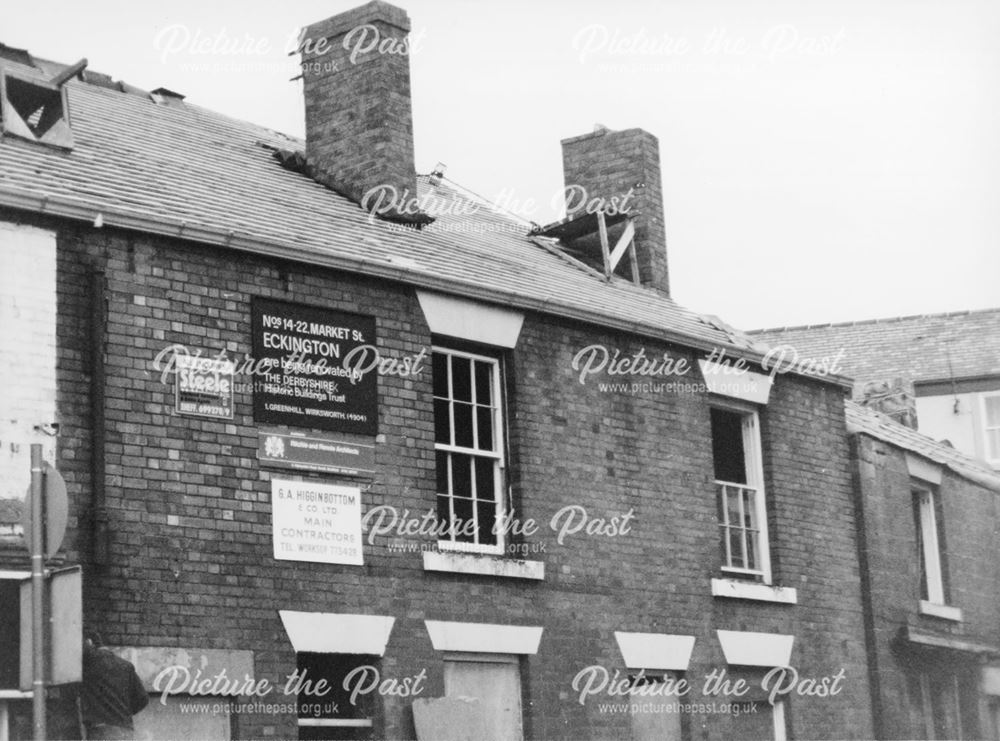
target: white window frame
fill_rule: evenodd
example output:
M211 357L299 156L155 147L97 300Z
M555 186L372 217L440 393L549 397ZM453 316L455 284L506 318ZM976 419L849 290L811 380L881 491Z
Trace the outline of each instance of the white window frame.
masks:
M918 497L919 528L918 534L924 573L927 584L927 602L937 605L946 605L944 593L944 583L935 504L937 497L934 487L914 479L910 485L912 496Z
M493 437L495 450L491 451L435 442L435 455L439 451L454 453L480 458L494 459L495 523L500 523L505 513L505 472L506 468L505 453L506 444L504 419L505 413L504 398L501 394L501 360L496 357L461 350L442 344L434 344L432 348L432 354L443 354L452 357L460 357L488 364L492 367L491 387L494 409L493 420ZM487 544L464 542L439 537L437 543L439 550L468 552L492 555L503 555L506 546L504 528L498 527L495 544ZM454 519L454 495L452 491L452 473L450 465L448 475L449 516ZM454 407L450 402L448 427L454 437ZM453 403L452 372L448 373L448 401ZM474 445L478 444L479 430L474 416L472 427ZM475 375L473 371L472 386L472 405L476 405ZM478 517L478 509L473 507L474 522ZM472 484L475 488L475 474L473 470ZM475 534L478 540L478 522ZM442 397L434 397L435 401Z
M714 480L716 501L721 508L723 518L728 517L728 509L721 500L723 486L733 486L754 491L754 519L757 529L757 562L761 568L755 569L732 565L734 561L727 530L730 526L723 520L719 521L720 538L724 534L724 546L727 557L721 568L723 572L760 577L764 584L771 584L772 580L765 490L764 483L759 415L756 409L747 405L739 405L728 401L724 403L713 403L711 407L725 412L740 415L742 424L742 435L747 484ZM742 495L740 499L742 511Z
M1000 424L993 426L989 425L989 418L987 404L990 399L1000 399L1000 393L987 393L980 396L981 401L983 440L982 444L983 456L986 461L994 466L1000 466L1000 456L995 457L991 456L990 447L990 434L993 430L1000 436Z
M774 741L787 741L787 724L785 711L786 705L784 699L776 699L772 706L772 714Z
M30 691L25 692L14 690L0 690L0 741L9 741L10 737L10 719L11 715L9 703L15 701L30 701L34 694Z

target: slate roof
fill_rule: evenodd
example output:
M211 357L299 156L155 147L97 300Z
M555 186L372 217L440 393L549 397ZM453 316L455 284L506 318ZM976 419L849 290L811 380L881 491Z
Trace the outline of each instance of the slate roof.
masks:
M962 476L981 485L1000 493L1000 474L984 462L963 453L946 444L937 441L911 428L900 424L886 415L847 399L845 403L847 426L850 432L867 434L945 466Z
M790 345L803 357L832 357L842 348L846 351L840 364L845 373L860 382L900 377L909 381L929 381L1000 376L1000 308L994 309L880 319L859 322L752 330L748 335L771 346Z
M399 227L369 218L358 206L307 177L279 166L274 150L303 151L303 141L175 99L153 95L88 71L66 84L75 146L70 153L10 137L0 138L0 205L92 222L150 232L372 275L508 306L554 314L700 349L731 348L731 354L759 359L762 352L748 337L713 317L692 313L661 293L616 278L609 285L600 274L561 251L555 241L527 235L531 225L498 211L446 180L436 187L425 177L419 178L419 195L432 191L447 202L475 206L475 215L442 215L426 230L399 232ZM6 54L0 65L48 78L64 66L36 59L32 69Z

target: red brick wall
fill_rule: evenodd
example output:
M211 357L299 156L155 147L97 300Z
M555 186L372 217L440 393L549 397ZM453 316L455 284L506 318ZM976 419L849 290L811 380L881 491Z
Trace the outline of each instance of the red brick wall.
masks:
M507 355L512 482L520 519L537 519L541 531L527 542L544 550L545 582L423 572L420 553L390 553L383 537L375 547L366 544L363 567L272 560L269 471L258 468L250 394L237 394L235 420L220 422L172 416L173 391L149 366L159 350L172 343L250 353L250 298L263 296L376 315L379 347L389 355L415 354L432 342L413 290L405 286L170 240L62 224L60 228L59 365L60 463L75 503L68 557L85 559L87 620L101 625L110 644L254 650L257 676L279 681L295 667L295 656L278 618L278 609L391 615L397 618L381 668L389 676L428 671L427 698L443 693L443 658L430 644L423 619L540 625L545 628L538 654L525 661L526 724L532 738L600 738L627 736L628 716L600 711L597 697L580 706L570 681L588 664L626 670L613 637L614 630L687 634L697 638L688 676L695 682L725 662L715 634L716 629L792 633L797 637L791 661L805 677L847 673L842 692L833 698L792 698L789 712L795 738L866 738L872 736L842 391L817 383L780 376L761 419L776 583L798 589L797 606L713 599L709 579L720 574L708 404L704 393L602 392L596 376L581 386L570 364L575 353L589 344L689 357L684 350L529 313L517 347ZM421 377L379 379L380 416L375 481L363 497L365 508L385 503L423 514L435 503L432 403L429 369ZM112 557L107 568L91 565L85 505L90 495L86 267L91 263L107 267L107 485ZM615 537L574 535L559 546L547 522L564 505L582 505L594 517L635 512L631 534ZM413 736L411 699L385 699L378 723L387 737ZM240 718L240 736L295 736L294 718L266 716ZM691 717L691 738L720 738L729 719L700 713Z

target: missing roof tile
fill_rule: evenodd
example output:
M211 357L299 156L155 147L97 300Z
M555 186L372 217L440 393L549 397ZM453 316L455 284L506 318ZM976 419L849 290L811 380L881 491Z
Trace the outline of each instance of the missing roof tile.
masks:
M157 105L173 105L181 103L186 96L163 87L159 87L149 93L151 98Z

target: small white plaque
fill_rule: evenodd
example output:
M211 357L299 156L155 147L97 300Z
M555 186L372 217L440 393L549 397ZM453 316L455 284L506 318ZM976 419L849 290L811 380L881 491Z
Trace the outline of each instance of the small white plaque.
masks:
M273 541L275 559L356 565L363 565L360 488L355 486L333 485L314 482L274 479L272 483Z

